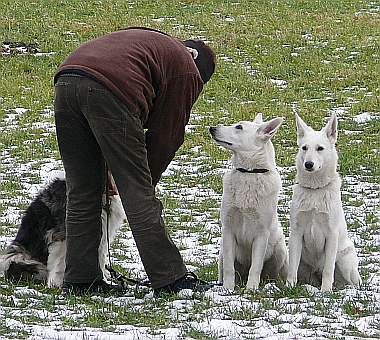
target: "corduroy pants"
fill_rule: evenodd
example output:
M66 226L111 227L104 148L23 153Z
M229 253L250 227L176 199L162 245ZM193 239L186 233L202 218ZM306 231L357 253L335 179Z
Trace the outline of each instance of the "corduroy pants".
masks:
M102 196L105 190L105 161L113 176L144 267L153 288L162 287L184 276L186 269L179 251L167 233L162 217L162 204L155 196L155 189L152 183L148 164L144 130L138 114L130 112L126 106L100 83L79 74L62 74L55 85L55 116L58 145L66 174L67 188L66 234L67 250L64 283L89 283L103 278L98 261L98 250L101 237L101 222Z

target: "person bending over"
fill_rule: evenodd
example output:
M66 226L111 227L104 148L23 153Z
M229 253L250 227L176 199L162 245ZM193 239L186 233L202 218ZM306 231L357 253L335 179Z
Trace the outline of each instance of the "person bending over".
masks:
M145 28L128 28L99 37L80 46L60 65L54 78L55 86L55 117L58 145L66 174L67 188L66 236L67 248L63 291L76 293L95 292L111 292L117 288L104 281L98 262L98 251L101 235L102 196L105 190L106 176L106 164L112 174L143 264L156 296L162 293L175 293L183 289L202 289L202 283L193 273L188 273L180 253L168 234L162 218L162 204L155 196L155 186L184 140L185 127L189 120L191 108L215 70L215 55L211 48L199 40L182 41L161 32Z

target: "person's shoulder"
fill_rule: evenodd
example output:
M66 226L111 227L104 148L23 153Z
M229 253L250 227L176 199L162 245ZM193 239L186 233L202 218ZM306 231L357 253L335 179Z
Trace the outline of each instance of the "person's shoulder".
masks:
M128 27L112 33L110 34L119 34L128 36L133 37L142 38L150 38L168 40L173 40L174 38L164 32L150 28L140 27Z
M150 33L157 34L155 33L161 34L165 36L170 37L170 35L164 32L151 28L135 26L131 27L127 27L120 30L120 31L137 32L143 32L148 34Z

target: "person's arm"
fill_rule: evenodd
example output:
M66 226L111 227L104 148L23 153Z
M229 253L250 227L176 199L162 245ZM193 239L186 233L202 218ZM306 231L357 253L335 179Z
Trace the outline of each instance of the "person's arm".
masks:
M203 87L203 83L197 74L189 74L170 79L167 83L163 93L161 93L159 99L155 102L154 107L151 113L152 117L152 122L146 133L146 143L148 162L151 173L152 183L155 186L159 181L163 173L175 155L175 153L184 141L185 127L189 120L191 108L197 99Z

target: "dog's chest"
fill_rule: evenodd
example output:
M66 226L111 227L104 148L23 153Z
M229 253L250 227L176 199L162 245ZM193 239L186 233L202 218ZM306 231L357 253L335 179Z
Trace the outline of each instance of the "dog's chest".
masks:
M275 177L276 176L265 176L262 174L254 174L228 173L224 179L224 190L223 194L225 199L229 201L229 203L237 208L242 212L249 213L255 211L260 206L268 204L273 205L273 201L277 199L276 196L279 190L280 185Z
M327 187L323 189L311 189L296 185L294 189L292 204L291 213L296 219L297 227L303 229L303 239L305 254L309 255L311 261L315 261L324 256L325 243L331 232L331 228L339 227L333 222L339 214L341 209L340 196L336 185Z
M259 220L259 216L256 212L252 212L248 213L240 212L241 216L240 224L239 222L233 226L234 230L235 239L238 244L251 244L254 238L262 232L262 226L256 222L260 221Z
M300 185L295 185L292 202L292 209L296 211L303 211L308 212L315 211L319 213L324 213L329 214L333 213L339 207L341 207L341 202L339 188L337 185L330 185L324 188L318 189L314 189L303 187Z
M314 209L306 212L302 211L298 212L297 217L297 224L303 228L303 254L310 260L306 262L317 262L324 257L325 245L329 232L329 218L328 214L319 212Z

